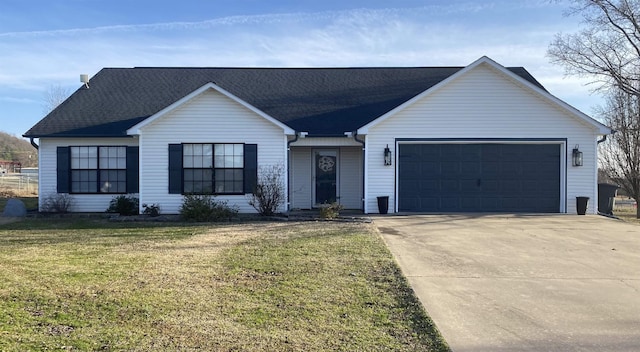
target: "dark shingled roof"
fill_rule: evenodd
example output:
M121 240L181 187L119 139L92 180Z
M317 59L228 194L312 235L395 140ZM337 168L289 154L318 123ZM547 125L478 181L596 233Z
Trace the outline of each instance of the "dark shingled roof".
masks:
M23 135L27 137L115 137L126 136L126 130L206 84L212 82L267 114L298 131L308 131L310 136L342 136L345 131L354 131L459 71L464 67L345 68L139 68L104 68L91 79L89 89L81 88ZM519 68L507 68L528 81L544 89L525 69Z

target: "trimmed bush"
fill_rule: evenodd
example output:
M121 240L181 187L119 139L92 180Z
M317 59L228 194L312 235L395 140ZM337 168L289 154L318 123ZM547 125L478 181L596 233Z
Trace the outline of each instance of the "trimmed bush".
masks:
M238 208L229 206L227 201L216 201L212 195L198 195L190 194L184 196L182 204L180 208L180 214L185 221L205 222L226 221L230 220L238 215Z
M110 202L110 204L106 212L113 213L118 213L125 216L134 215L139 215L139 201L136 197L130 196L120 195L113 198Z

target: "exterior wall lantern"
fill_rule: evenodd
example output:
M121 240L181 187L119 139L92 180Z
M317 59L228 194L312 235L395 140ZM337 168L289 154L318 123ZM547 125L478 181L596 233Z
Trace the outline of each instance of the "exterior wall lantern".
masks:
M575 166L583 166L583 152L582 152L578 149L580 145L576 145L572 152L572 165Z
M392 165L391 156L391 152L387 143L387 145L384 150L384 165L387 166Z

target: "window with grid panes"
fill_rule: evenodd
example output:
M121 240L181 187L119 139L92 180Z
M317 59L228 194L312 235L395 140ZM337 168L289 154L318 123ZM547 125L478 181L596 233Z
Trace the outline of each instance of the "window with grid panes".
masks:
M71 193L126 193L126 146L73 146L70 147L71 185Z
M183 193L206 194L241 194L244 190L244 144L183 144L182 148L183 154Z

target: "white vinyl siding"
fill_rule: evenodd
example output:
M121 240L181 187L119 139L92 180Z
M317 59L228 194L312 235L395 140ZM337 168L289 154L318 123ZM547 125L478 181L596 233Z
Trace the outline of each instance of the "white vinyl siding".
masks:
M339 175L340 179L339 200L345 209L362 209L362 184L363 180L362 173L362 146L355 148L340 148L340 164Z
M590 197L589 213L594 213L597 207L596 148L597 131L585 122L574 117L557 106L542 99L520 84L486 65L480 65L371 128L367 137L367 185L365 193L367 213L377 213L376 196L390 196L390 211L394 210L398 202L394 199L396 187L397 155L396 138L436 139L477 139L481 138L530 140L543 138L554 139L567 139L566 168L566 192L561 192L561 202L566 202L568 213L575 214L575 197L580 196ZM584 154L584 167L571 167L571 151L576 144ZM383 151L387 143L392 150L393 166L384 166Z
M57 147L80 146L138 146L137 139L128 137L126 138L40 138L39 143L39 209L44 212L43 204L47 197L57 193L57 172L56 168L57 154ZM110 200L117 195L111 194L72 194L73 203L70 211L77 212L103 212L108 208Z
M182 200L182 194L168 194L168 145L186 143L209 143L232 144L237 143L258 144L258 166L275 165L286 165L286 138L281 128L243 106L213 89L209 89L148 125L142 127L140 138L140 204L148 204L159 203L162 213L171 214L178 213ZM218 195L216 199L238 207L241 213L256 212L249 204L245 195Z
M312 148L303 147L295 148L292 147L290 153L291 161L290 165L291 171L290 198L291 202L290 209L311 209L313 205L312 194L312 188L314 185L312 178Z

